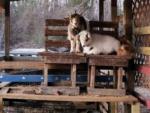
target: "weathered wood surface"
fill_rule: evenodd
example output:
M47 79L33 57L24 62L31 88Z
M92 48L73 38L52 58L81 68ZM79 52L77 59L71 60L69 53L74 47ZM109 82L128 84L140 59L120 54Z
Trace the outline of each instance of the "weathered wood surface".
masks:
M58 95L60 96L56 95L42 95L26 94L13 94L7 93L9 94L0 94L0 98L1 97L4 99L10 99L25 100L36 100L51 101L61 101L76 102L128 102L126 103L136 102L138 101L135 97L130 95L126 96L92 96L94 95L90 96L89 95L85 96L72 96Z
M43 95L73 95L71 96L75 95L79 95L79 87L76 87L72 88L74 87L62 86L47 86L49 87L43 86L38 86L40 87L32 86L33 87L29 86L23 87L24 86L20 86L16 87L6 87L2 89L0 91L1 94L5 94L3 92L4 90L3 89L7 89L10 91L8 92L9 91L6 92L14 94L14 93L21 94L28 94Z
M78 54L64 53L57 53L43 52L44 53L40 53L40 55L45 57L44 61L45 63L54 64L76 64L85 63L86 61L86 56L85 58L83 54Z
M96 56L98 55L94 56L88 56L89 60L89 65L104 66L114 66L121 67L119 66L123 67L127 67L128 65L128 61L131 57L128 56L124 57L120 57L116 55L102 55Z
M41 62L37 61L38 62L32 61L34 62L30 61L0 61L0 69L37 69L42 70L44 66L44 62L42 60ZM70 66L66 64L62 65L56 64L49 64L48 68L51 69L69 69L70 67ZM79 66L80 69L83 69L81 68L83 67Z
M89 86L88 90L88 94L91 95L95 95L108 96L124 96L126 93L127 92L123 89L109 89L95 88L90 88Z
M56 47L68 47L69 48L70 47L70 43L69 40L61 40L63 41L58 40L60 41L56 40L58 41L49 40L45 42L46 47L50 46L53 47L53 46Z
M0 61L0 69L43 69L44 63L41 61Z
M46 19L46 26L67 26L69 23L70 22L64 19L60 20L62 19Z
M145 55L150 55L150 47L139 47L139 48L138 52Z
M67 36L67 30L54 30L46 28L45 31L45 36Z
M95 87L95 78L96 74L95 76L96 72L96 66L90 66L91 70L90 68L90 87L93 88Z
M134 34L143 35L145 35L150 34L150 26L145 26L147 27L141 27L137 28L134 30Z
M1 82L0 84L0 88L2 88L10 84L10 82Z

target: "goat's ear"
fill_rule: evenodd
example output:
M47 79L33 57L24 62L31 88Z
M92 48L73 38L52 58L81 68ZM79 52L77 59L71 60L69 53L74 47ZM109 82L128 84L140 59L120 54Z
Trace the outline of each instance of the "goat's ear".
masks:
M88 34L88 38L91 38L91 34L89 32Z

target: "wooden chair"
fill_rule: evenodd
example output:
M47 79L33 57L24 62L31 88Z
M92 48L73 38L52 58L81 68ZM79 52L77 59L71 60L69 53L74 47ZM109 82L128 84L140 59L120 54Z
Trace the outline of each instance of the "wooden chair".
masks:
M71 66L71 88L67 87L63 88L66 89L62 91L62 87L57 89L58 88L54 87L55 90L59 90L57 91L63 93L68 94L79 94L79 89L80 88L76 87L76 81L77 65L86 61L86 59L83 55L79 55L68 52L63 52L61 53L57 52L51 53L53 52L49 52L49 48L52 47L63 47L70 48L70 43L69 41L65 39L66 40L59 40L55 41L48 38L48 36L66 36L67 38L67 29L68 21L59 19L47 19L46 21L45 38L46 36L45 43L45 52L40 53L41 56L43 56L44 62L44 85L48 85L48 70L50 65L54 65L54 64L58 65L58 68L60 65L64 65L66 64ZM69 88L68 90L67 92L67 88ZM68 92L69 90L69 93L65 93Z
M126 67L128 67L128 62L130 58L131 57L120 57L116 55L89 55L88 58L88 66L89 64L88 71L88 85L89 83L88 92L89 94L104 95L113 95L117 96L121 95L125 95L125 89L122 89L123 77L124 70L122 70ZM109 22L101 22L91 21L89 22L90 28L90 32L95 33L105 34L113 36L117 38L118 38L117 27L118 26L117 23ZM95 88L96 86L96 82L95 77L96 79L96 73L97 67L99 67L98 69L103 69L107 70L111 69L112 70L114 74L113 75L114 82L113 83L113 87L108 86L104 86L101 88ZM107 87L109 88L106 88Z

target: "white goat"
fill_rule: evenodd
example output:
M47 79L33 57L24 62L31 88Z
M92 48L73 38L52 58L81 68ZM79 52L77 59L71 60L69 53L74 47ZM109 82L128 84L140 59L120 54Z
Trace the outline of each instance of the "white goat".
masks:
M83 53L88 54L95 54L93 55L102 54L109 54L113 52L117 52L119 49L121 45L119 40L118 40L111 36L105 35L95 34L91 34L87 31L83 30L85 31L82 31L78 34L80 41L83 51Z

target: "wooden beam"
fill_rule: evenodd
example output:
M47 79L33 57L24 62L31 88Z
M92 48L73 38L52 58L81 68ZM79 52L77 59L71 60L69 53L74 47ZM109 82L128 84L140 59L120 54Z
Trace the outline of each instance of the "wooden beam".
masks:
M143 35L149 35L150 33L150 26L146 26L148 27L143 27L137 28L134 30L134 34Z
M150 47L139 47L138 52L145 55L150 55Z
M125 95L125 90L121 89L107 89L93 88L88 88L88 94L91 95L100 95L113 96L121 96Z
M56 95L42 95L26 94L19 94L15 93L11 94L7 93L8 94L0 94L0 98L1 97L4 99L14 99L21 100L19 99L24 100L39 100L43 101L41 100L46 101L63 101L67 102L65 101L72 102L125 102L129 103L136 102L139 101L134 97L130 95L126 96L117 96L119 97L113 96L92 96L94 95L88 96L70 96L58 95L60 96Z
M44 63L39 61L1 61L0 64L0 69L43 69L44 65Z

